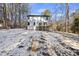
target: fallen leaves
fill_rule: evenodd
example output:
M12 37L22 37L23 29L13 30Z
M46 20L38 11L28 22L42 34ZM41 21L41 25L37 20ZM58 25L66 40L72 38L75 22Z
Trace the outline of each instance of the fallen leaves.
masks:
M39 42L35 40L33 40L32 43L32 51L36 52L39 46Z
M68 39L63 41L65 44L70 46L75 49L79 49L79 42L77 42L74 40L73 40Z

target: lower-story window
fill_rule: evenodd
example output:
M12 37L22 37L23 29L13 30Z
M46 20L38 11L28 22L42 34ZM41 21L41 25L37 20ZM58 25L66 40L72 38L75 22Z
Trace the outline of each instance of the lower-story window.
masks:
M42 23L39 23L39 25L42 25Z
M48 23L44 22L44 26L45 25Z

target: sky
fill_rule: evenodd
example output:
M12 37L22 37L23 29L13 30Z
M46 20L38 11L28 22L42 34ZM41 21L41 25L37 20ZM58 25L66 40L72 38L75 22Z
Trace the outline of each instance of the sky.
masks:
M36 15L40 15L42 11L46 10L46 9L50 10L53 16L55 16L55 14L59 17L65 14L65 3L30 3L31 13L32 14ZM79 9L79 4L77 3L70 3L69 6L70 14L76 10L77 9ZM59 7L62 7L63 9L63 14L61 13Z

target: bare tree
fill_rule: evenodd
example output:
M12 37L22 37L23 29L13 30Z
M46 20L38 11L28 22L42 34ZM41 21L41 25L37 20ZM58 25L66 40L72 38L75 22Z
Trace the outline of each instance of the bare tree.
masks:
M7 4L3 3L3 9L4 21L4 27L7 28L7 27L6 18L7 20L6 11L6 5Z
M65 31L68 32L69 32L69 3L66 3L66 14L65 25ZM67 25L68 25L68 26L67 27Z
M1 3L3 4L0 4L0 19L4 19L4 28L7 28L9 24L6 22L11 21L12 22L11 25L12 27L14 25L15 29L17 27L21 27L21 21L27 20L24 18L27 18L27 15L29 11L28 8L29 10L28 5L29 4L21 3L7 3L9 4L5 3ZM13 23L14 23L15 24L13 24Z
M18 18L19 22L19 26L21 29L21 9L22 5L21 7L22 4L21 3L17 4L19 5L19 20Z

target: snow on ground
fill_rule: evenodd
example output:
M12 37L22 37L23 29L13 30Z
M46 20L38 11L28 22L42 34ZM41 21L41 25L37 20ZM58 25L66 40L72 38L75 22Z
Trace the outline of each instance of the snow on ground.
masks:
M72 35L70 34L61 33L61 34L56 32L52 32L38 31L29 30L21 29L8 29L10 30L2 29L4 30L0 30L0 55L3 56L36 56L34 55L39 56L58 56L56 55L61 56L72 56L79 55L79 45L78 36L73 35L73 38L71 37Z

